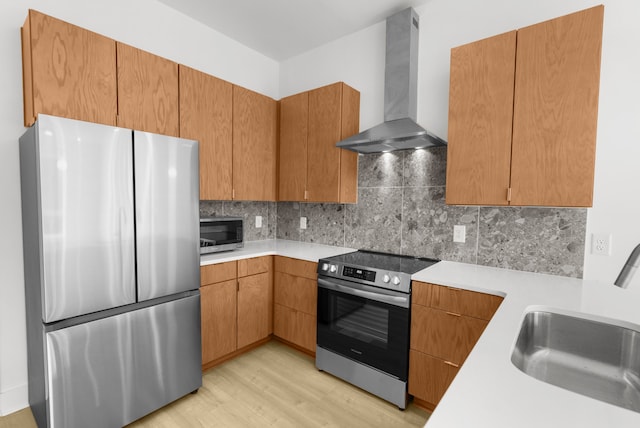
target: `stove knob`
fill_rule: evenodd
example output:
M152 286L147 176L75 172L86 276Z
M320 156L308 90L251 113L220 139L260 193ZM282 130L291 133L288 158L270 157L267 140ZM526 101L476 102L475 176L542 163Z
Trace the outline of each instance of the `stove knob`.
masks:
M321 267L322 272L323 271L327 271L329 268L329 264L327 263L323 263Z
M394 276L392 281L395 286L399 285L401 281L399 277L398 276Z
M389 275L387 274L386 273L383 277L383 282L385 283L389 283L391 279Z
M330 271L331 273L335 273L337 270L337 266L335 265L330 265Z

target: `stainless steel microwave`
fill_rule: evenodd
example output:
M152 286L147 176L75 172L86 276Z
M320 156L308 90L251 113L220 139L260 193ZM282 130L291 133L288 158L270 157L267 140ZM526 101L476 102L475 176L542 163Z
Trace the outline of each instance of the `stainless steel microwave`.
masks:
M244 246L243 237L243 218L239 217L202 217L200 220L200 253L205 254L223 251L233 250Z

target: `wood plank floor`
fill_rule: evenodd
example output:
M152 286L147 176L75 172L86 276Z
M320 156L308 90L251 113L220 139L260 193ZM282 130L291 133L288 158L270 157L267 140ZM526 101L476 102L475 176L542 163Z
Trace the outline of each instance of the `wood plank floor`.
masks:
M276 341L271 341L264 345L208 371L203 376L203 386L197 394L189 395L131 424L131 428L160 427L279 427L422 427L430 414L411 403L405 411L401 411L395 406L315 368L312 358ZM0 428L35 427L30 411L27 409L0 419Z

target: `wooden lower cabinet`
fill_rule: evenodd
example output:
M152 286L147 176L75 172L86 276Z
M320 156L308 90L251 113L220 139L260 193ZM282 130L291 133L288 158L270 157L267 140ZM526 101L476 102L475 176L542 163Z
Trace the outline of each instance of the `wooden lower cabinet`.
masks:
M201 288L201 324L202 346L202 361L203 365L222 357L236 350L236 318L237 314L236 305L236 279L213 284Z
M211 265L201 267L201 323L202 345L202 369L207 369L245 350L252 345L268 339L272 333L273 313L272 260L271 256L266 256Z
M412 289L411 330L408 390L414 397L416 403L431 410L435 408L479 338L502 301L501 297L482 293L414 281Z
M309 351L315 354L316 344L316 325L317 321L316 317L298 310L287 307L276 303L274 306L274 335Z
M316 315L317 305L317 263L305 261L284 257L276 257L274 265L274 311L273 332L275 336L295 345L308 353L315 354L316 346L316 337L317 319Z
M237 313L237 347L240 349L267 337L272 333L272 318L271 271L259 274L238 278Z
M411 348L457 364L462 364L486 327L488 323L487 321L458 314L443 311L414 304L412 308L412 322L417 326L427 326L427 328L417 328L411 336Z
M412 349L410 350L409 373L409 394L425 402L426 407L431 407L430 404L437 404L458 372L459 368L452 364L431 356Z

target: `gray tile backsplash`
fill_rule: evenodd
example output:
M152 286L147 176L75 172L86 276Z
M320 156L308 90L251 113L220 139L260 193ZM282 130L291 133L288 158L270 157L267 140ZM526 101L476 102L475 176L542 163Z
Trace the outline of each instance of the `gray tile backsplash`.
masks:
M245 240L251 241L275 238L389 252L527 271L582 278L587 209L516 207L449 206L445 204L446 148L433 148L419 151L411 150L359 156L358 189L358 204L335 204L279 202L200 201L200 215L234 215L245 217ZM466 229L465 243L453 243L453 225L463 225ZM264 219L262 228L255 228L255 218L259 214ZM307 217L307 230L299 229L300 217Z
M446 148L434 148L425 150L412 150L359 156L358 204L325 204L277 203L277 225L275 234L278 238L383 251L520 270L582 278L587 209L508 207L446 206L445 201L446 161ZM464 243L453 243L453 225L465 225L467 238ZM300 215L308 218L308 227L305 231L299 228Z

